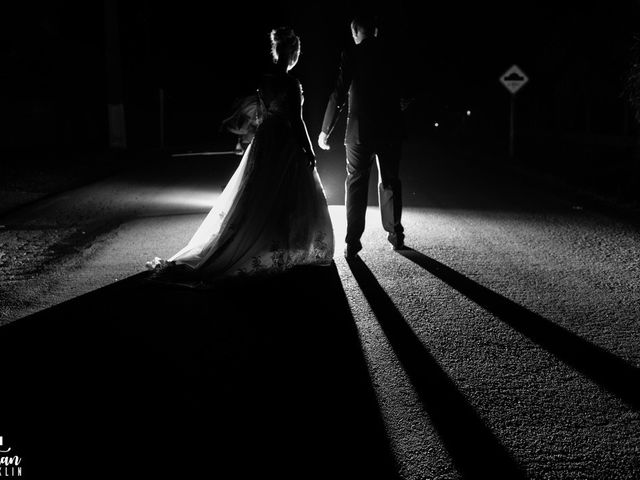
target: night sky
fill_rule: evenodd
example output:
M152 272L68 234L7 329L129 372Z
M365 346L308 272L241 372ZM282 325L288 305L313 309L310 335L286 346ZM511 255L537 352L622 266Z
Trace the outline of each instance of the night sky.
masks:
M460 2L377 1L363 3L374 7L381 19L381 37L394 44L406 70L403 74L414 101L409 119L430 121L445 110L472 110L483 118L483 135L497 138L504 134L510 96L497 79L511 64L518 64L531 79L518 97L520 127L534 131L584 131L600 134L628 134L633 127L622 93L633 37L640 19L638 2L622 1L607 5L585 2ZM305 117L312 135L316 137L335 76L340 50L350 42L348 23L359 3L351 1L246 3L240 2L136 2L117 2L122 68L122 97L126 110L128 144L132 148L149 148L157 145L159 89L165 91L167 145L177 148L231 139L218 129L234 99L254 91L261 73L270 67L268 31L273 27L290 24L302 38L302 56L294 72L305 88ZM99 149L107 146L106 113L108 91L103 2L25 2L9 7L2 16L3 41L2 48L3 145L7 148L49 148Z

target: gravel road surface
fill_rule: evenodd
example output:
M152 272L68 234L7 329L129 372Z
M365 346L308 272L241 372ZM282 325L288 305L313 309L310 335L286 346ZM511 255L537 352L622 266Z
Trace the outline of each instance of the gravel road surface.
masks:
M360 259L347 263L341 254L345 218L339 190L330 194L337 244L334 266L293 271L275 279L236 282L205 292L155 284L144 270L144 261L173 254L190 238L235 167L240 158L195 158L134 170L50 198L0 217L0 292L1 304L0 353L4 366L1 433L24 457L23 470L37 478L50 478L51 471L84 478L152 477L170 473L178 478L393 478L412 479L503 478L566 479L640 479L640 230L637 223L604 215L515 179L473 157L422 145L407 145L402 169L405 204L404 221L409 249L394 253L385 240L376 206L370 206ZM324 166L318 158L322 178L343 175L341 167Z

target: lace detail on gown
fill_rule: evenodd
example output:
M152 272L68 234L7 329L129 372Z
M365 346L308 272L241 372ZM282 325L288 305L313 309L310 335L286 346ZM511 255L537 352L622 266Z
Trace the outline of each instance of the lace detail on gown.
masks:
M266 76L259 93L263 114L255 135L234 174L208 214L185 247L167 260L157 257L146 266L170 278L172 271L180 270L180 280L174 283L190 283L200 286L224 277L282 272L296 266L307 265L331 265L334 251L333 231L323 188L316 169L309 168L300 142L293 131L294 114L301 115L302 91L299 82L288 75Z

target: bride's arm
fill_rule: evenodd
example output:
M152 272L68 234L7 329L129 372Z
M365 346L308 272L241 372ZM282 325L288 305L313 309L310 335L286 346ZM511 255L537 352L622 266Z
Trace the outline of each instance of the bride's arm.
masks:
M299 141L311 167L315 166L315 153L308 132L306 125L303 118L302 105L302 90L299 82L296 79L296 93L295 97L297 100L295 103L295 112L292 112L292 120L294 133Z

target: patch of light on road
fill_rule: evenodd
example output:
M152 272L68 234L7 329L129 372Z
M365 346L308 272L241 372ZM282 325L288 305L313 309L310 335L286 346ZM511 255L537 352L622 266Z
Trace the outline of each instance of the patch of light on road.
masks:
M179 189L168 189L154 197L154 203L167 207L179 207L190 208L197 210L210 209L221 192L218 190L207 190Z
M335 248L336 256L341 255L345 245L344 239L346 234L346 213L344 205L329 205L329 210L334 232ZM372 227L377 228L380 221L380 216L378 206L369 206L367 209L365 223L366 221L367 228Z
M344 239L346 232L346 216L345 209L344 205L330 205L329 208L330 215L334 231L335 248L336 254L341 251L344 247Z

